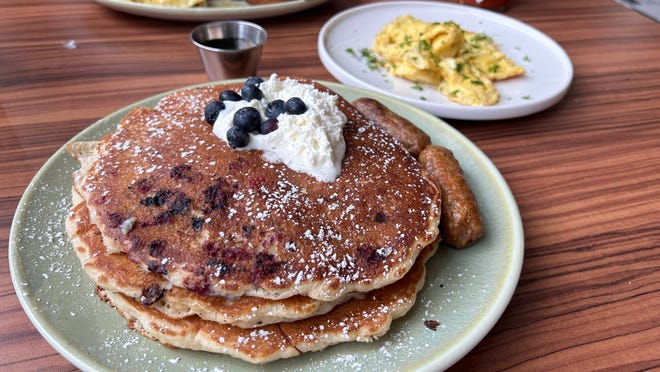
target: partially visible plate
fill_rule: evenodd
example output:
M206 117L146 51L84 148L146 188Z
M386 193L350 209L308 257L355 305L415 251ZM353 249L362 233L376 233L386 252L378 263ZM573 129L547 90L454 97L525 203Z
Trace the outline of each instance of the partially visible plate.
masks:
M71 204L71 173L79 166L62 148L49 159L28 186L18 206L10 231L9 254L11 277L20 302L34 325L49 343L73 364L84 370L104 371L123 370L225 370L229 371L260 370L294 371L311 370L396 370L435 371L447 368L464 356L487 334L506 308L517 285L522 265L524 247L522 224L516 203L504 179L489 159L471 142L452 127L430 114L380 94L331 82L319 82L351 101L364 95L377 99L427 132L434 143L450 148L461 163L479 203L485 226L485 235L476 245L466 249L440 248L427 264L427 281L411 311L404 317L394 321L387 335L371 343L344 343L324 350L270 363L264 366L256 366L228 356L165 347L128 329L123 319L93 294L93 283L82 270L65 232L64 221ZM98 121L75 137L71 141L95 140L114 130L122 117L135 105L153 107L164 93L126 107ZM435 332L424 326L424 320L438 320L440 324Z
M443 118L474 120L493 120L520 117L541 111L555 104L566 94L573 77L573 67L568 55L554 40L531 26L499 13L464 5L435 2L411 1L371 3L348 9L330 18L323 26L318 37L318 53L323 64L334 77L344 84L371 90L394 97ZM465 30L486 34L492 37L504 53L527 70L524 76L494 83L500 94L500 101L494 106L479 107L463 106L452 102L438 92L430 85L423 85L423 90L410 81L391 76L384 70L371 70L359 51L365 48L372 50L375 36L387 23L404 14L410 14L426 22L437 22L454 21Z
M329 0L298 0L284 1L276 3L259 5L250 5L243 1L233 1L229 0L225 1L215 0L211 6L196 7L190 8L180 8L176 7L151 5L139 3L135 3L128 0L94 0L95 2L121 12L154 18L184 21L206 21L226 19L253 19L271 17L292 13L308 9L321 4Z

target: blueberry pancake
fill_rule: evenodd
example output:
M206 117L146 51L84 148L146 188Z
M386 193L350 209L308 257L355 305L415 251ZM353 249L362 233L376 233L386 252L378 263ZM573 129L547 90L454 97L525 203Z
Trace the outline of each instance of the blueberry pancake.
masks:
M202 319L196 316L192 316L181 319L173 319L126 296L97 287L97 294L103 299L111 303L127 321L129 326L144 335L168 346L225 354L254 363L264 363L284 358L294 357L307 352L318 351L335 344L354 341L363 342L373 341L387 332L393 320L405 315L414 304L418 292L422 287L426 276L425 262L435 251L437 244L432 244L423 250L410 271L400 280L385 287L368 292L363 299L354 299L339 305L326 314L292 322L275 324L249 329L235 327Z
M121 252L146 271L160 275L172 284L203 296L251 296L279 300L301 294L320 301L336 301L353 292L367 292L396 282L409 271L422 249L437 239L439 219L439 191L426 178L419 163L390 136L365 119L351 104L318 83L272 78L252 84L266 93L245 90L246 86L215 86L181 91L167 96L153 109L141 107L134 109L123 118L116 131L96 142L70 144L67 149L81 162L81 167L74 175L74 187L87 204L91 221L99 230L109 252ZM275 117L275 131L246 136L251 145L245 143L245 132L217 129L222 112L205 112L211 103L218 101L227 109L235 104L219 98L228 88L245 98L255 93L249 104L263 103L265 115L271 115L270 104L288 100L287 95L301 95L305 110L297 114L294 109ZM286 160L296 161L309 155L308 151L326 146L328 142L337 143L328 156L340 163L340 172L330 180L300 170ZM287 130L289 118L296 128L325 116L329 105L346 118L340 129L341 138L309 136ZM250 148L253 143L267 142L268 138L278 138L285 142L284 161L273 160L269 152ZM278 86L280 81L287 81L287 89L268 91L266 86ZM324 165L322 160L310 158L316 169ZM233 125L245 131L240 120ZM235 111L255 111L236 106Z
M160 312L165 316L174 319L195 315L206 320L246 328L281 322L288 322L326 313L338 304L347 300L355 295L329 302L323 302L299 295L280 300L274 300L245 296L230 298L219 296L203 296L173 285L160 275L143 270L136 264L130 261L125 253L108 253L96 226L91 224L87 207L74 193L74 205L66 222L67 231L83 269L94 281L98 285L109 291L121 294L138 302L144 306Z

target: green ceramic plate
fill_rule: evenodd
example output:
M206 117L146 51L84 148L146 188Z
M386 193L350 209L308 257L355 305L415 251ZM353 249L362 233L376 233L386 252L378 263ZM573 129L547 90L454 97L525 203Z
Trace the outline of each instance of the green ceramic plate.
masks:
M412 310L404 317L395 321L386 335L371 343L346 343L330 347L325 350L257 367L229 356L166 348L128 329L123 319L93 294L93 282L83 273L66 235L63 222L70 206L71 173L78 164L61 149L50 158L28 186L17 209L10 233L9 256L11 275L20 302L34 325L50 344L76 366L84 370L168 370L207 371L274 370L279 371L326 370L412 370L416 371L445 369L467 354L489 331L505 309L517 284L523 260L523 229L516 203L505 181L492 163L475 145L454 129L436 117L390 98L363 90L329 82L320 82L350 100L363 96L376 98L429 133L434 143L450 148L461 163L481 207L485 224L485 236L476 246L462 250L442 247L428 263L428 280ZM136 105L153 107L162 95L157 95L122 109L95 123L75 137L72 141L97 139L114 129L122 116ZM440 324L435 332L424 326L424 320L438 320Z

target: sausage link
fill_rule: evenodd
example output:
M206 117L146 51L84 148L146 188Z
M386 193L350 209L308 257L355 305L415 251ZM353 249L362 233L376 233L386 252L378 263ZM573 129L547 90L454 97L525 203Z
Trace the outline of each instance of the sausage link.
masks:
M424 132L409 121L389 109L376 100L364 97L356 100L352 103L361 114L374 123L401 143L404 149L416 158L424 148L431 143L430 137Z
M440 227L443 243L459 248L463 248L473 245L483 234L483 225L481 215L475 197L466 180L462 169L451 151L443 147L431 145L426 147L419 155L419 161L422 165L428 177L441 190L441 220Z

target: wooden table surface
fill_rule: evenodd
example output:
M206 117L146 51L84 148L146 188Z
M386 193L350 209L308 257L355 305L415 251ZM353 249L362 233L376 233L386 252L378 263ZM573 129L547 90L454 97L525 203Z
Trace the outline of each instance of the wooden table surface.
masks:
M521 211L525 237L524 263L519 285L507 309L489 334L451 369L484 371L497 370L648 370L660 367L660 24L609 0L516 0L506 14L529 24L555 39L566 51L574 64L574 80L566 97L553 107L525 118L478 122L445 120L468 137L490 157L509 184ZM8 250L10 227L18 201L36 172L66 141L98 119L136 101L170 89L205 82L206 76L187 35L196 23L150 19L116 12L88 0L4 0L0 5L0 263L0 370L72 370L76 368L50 346L27 318L20 305L10 278ZM332 0L320 6L294 15L256 20L270 32L259 72L335 81L321 63L315 48L320 27L335 13L363 1Z

